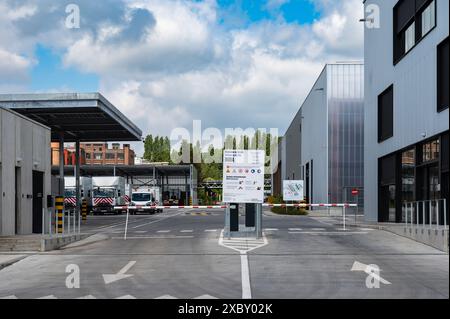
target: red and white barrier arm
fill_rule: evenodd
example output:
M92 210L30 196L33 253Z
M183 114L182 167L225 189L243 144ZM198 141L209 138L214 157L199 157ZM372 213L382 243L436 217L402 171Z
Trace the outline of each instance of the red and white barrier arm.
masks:
M123 210L132 209L130 210L139 209L149 210L152 209L225 209L229 206L225 205L201 206L193 205L195 206L115 206L114 209L117 210ZM349 207L358 207L358 204L348 204L345 203L341 204L263 204L263 207L295 207L305 208L310 207L336 207L340 208L344 207L348 208Z
M356 204L350 204L344 203L342 204L263 204L263 207L289 207L298 207L302 208L313 207L327 207L325 208L332 207L347 207L345 208L352 207L358 207L358 205Z
M132 209L130 210L139 209L149 210L152 209L223 209L227 208L227 205L216 205L214 206L115 206L114 209L117 210L123 210Z

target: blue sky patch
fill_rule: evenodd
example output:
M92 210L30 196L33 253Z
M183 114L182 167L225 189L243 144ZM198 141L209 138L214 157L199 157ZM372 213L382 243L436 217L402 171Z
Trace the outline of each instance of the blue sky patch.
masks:
M65 68L62 64L61 57L50 49L41 45L37 45L35 53L35 56L39 63L32 69L31 74L32 81L31 84L31 90L36 91L47 91L50 89L74 92L93 92L98 90L99 86L99 79L97 75L81 73L74 68Z

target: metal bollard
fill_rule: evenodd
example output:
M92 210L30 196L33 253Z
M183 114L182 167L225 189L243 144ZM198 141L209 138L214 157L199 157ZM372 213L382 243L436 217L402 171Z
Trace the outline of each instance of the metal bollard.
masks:
M63 224L64 220L63 221L64 213L64 197L60 196L59 196L55 198L55 207L57 214L57 224L56 229L57 227L56 233L59 234L63 234L64 226Z

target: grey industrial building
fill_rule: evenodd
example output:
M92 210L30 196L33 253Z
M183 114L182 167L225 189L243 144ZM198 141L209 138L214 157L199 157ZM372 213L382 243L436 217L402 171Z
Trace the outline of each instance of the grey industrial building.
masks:
M402 203L427 200L447 199L448 207L449 188L449 0L366 0L365 7L376 5L380 8L379 28L365 28L365 172L364 176L365 200L365 218L370 221L389 222L405 222L405 212Z
M29 119L11 110L0 108L0 236L9 236L19 234L29 234L42 231L42 210L46 205L46 195L51 193L50 137L51 133L50 128Z
M300 179L305 181L305 196L310 203L332 203L358 201L362 207L364 197L352 198L350 194L354 188L358 188L362 194L363 190L364 144L364 64L356 62L345 63L327 64L324 68L283 138L281 152L282 179L289 180Z
M58 195L64 195L64 142L76 142L76 157L79 157L79 142L105 141L140 141L142 133L137 127L106 99L100 93L72 94L8 94L0 95L0 105L2 109L1 126L1 155L0 188L1 192L0 203L0 236L23 235L44 232L49 223L50 215L45 213L52 202L47 203L47 196L52 195L51 160L51 147L49 143L58 141L60 145L60 165L58 170L59 190ZM76 183L78 187L77 200L79 209L81 202L79 160L75 168Z

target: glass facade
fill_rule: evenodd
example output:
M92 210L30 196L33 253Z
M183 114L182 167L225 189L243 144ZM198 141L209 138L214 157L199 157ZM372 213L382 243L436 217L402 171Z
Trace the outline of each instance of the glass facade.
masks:
M329 197L330 202L354 202L358 199L359 205L363 206L364 164L364 66L357 64L352 65L346 64L341 65L337 64L329 66L328 87L328 159L329 170L328 179ZM357 199L351 196L351 189L358 188L360 193Z
M402 202L413 202L415 199L415 184L416 186L415 177L415 173L416 153L414 148L402 153L401 168L402 193ZM404 207L402 207L402 222L405 221L406 212L404 211Z

